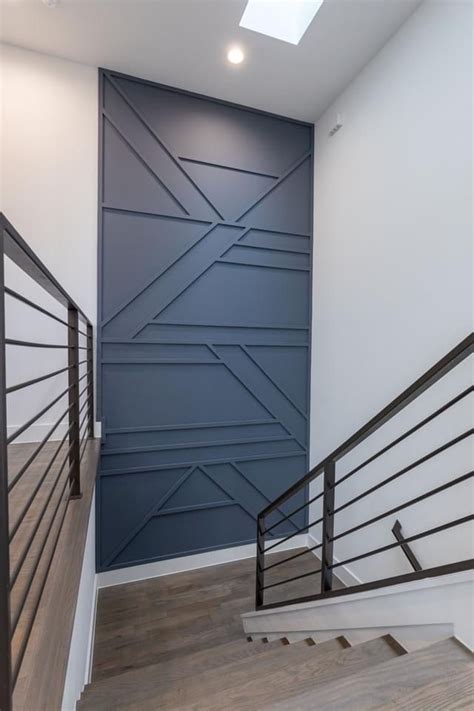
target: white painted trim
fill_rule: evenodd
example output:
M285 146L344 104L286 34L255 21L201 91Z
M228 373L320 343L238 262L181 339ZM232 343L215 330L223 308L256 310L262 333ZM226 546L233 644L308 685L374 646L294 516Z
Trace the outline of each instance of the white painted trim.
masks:
M453 635L469 649L474 650L474 621L472 617L472 603L474 591L474 571L467 571L407 582L382 588L284 606L245 613L241 615L246 634L260 636L271 634L305 636L311 636L320 641L342 634L358 642L378 636L389 631L410 651L443 638Z
M15 444L35 442L41 442L54 425L54 421L50 423L37 423L33 424L15 440ZM50 441L58 441L62 439L68 428L66 421L60 423L50 438ZM16 425L7 425L7 436L10 437L21 425L20 423Z
M181 572L223 564L256 556L256 544L248 544L194 555L186 556L104 572L98 574L98 589ZM307 534L301 534L284 543L279 547L279 551L302 547L307 547ZM273 545L276 541L271 540L267 545Z
M334 574L337 576L346 587L350 587L354 585L362 584L363 581L354 574L348 566L339 566ZM310 533L308 533L308 549L315 545L319 545L322 543L317 539ZM339 559L335 556L333 557L334 563L340 563ZM318 557L319 548L317 551L313 551L313 554Z
M49 423L37 423L33 424L15 440L14 444L38 442L43 440L53 426L54 422ZM59 441L63 438L67 431L68 425L66 421L60 423L52 435L49 439L51 441ZM18 424L16 425L7 425L7 436L10 437L22 424ZM101 423L96 421L94 427L95 438L101 438Z
M74 711L76 703L90 678L95 630L97 594L97 576L95 572L95 494L91 503L84 553L70 645L61 707L62 711Z
M98 596L99 589L97 583L98 577L96 573L95 578L93 612L91 618L91 625L89 633L88 651L86 665L86 673L84 683L84 687L92 681L93 657L95 641L97 612Z

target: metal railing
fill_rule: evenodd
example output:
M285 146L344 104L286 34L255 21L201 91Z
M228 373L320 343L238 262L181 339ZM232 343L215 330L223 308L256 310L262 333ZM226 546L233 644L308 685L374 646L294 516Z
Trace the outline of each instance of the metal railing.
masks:
M355 585L346 588L334 589L334 572L340 567L401 547L406 556L410 543L474 521L472 514L449 521L405 538L400 534L399 527L395 527L396 541L337 561L334 556L335 542L442 492L472 479L474 472L468 471L447 482L364 520L335 534L335 523L343 520L345 510L357 502L365 500L370 511L370 495L473 435L472 427L408 464L340 505L335 505L335 495L339 486L441 415L473 393L474 387L470 385L429 415L425 417L339 478L335 475L337 462L363 442L371 435L474 352L474 333L466 338L358 431L257 515L257 534L256 610L315 600L331 596L349 594L423 578L474 568L473 558L438 566ZM321 539L316 544L267 565L266 554L278 552L278 547L318 524L322 527ZM320 558L319 567L304 573L265 584L266 572L312 552ZM316 575L320 576L319 590L277 601L264 602L265 591ZM319 479L321 484L318 492L303 503L268 525L267 520L295 495L306 495L310 484ZM318 500L322 503L322 515L297 527L294 524L294 516L309 511ZM296 530L267 547L265 539L268 534L275 535L275 530L284 522L291 522Z
M4 215L0 213L0 711L11 711L13 693L32 632L66 517L69 500L81 498L81 465L89 439L94 437L93 352L93 329L90 321L18 233ZM15 328L23 330L34 314L53 322L61 342L40 342L27 333L24 338L10 338L7 333L9 321L9 308L14 304L21 309L28 309L30 318L20 319ZM44 365L49 371L14 384L7 382L7 360L19 350L28 353L41 353L43 357L26 361L28 373ZM7 416L12 396L27 392L29 397L22 400L22 410L33 399L42 401L38 411L17 427L8 426ZM21 281L34 287L53 307L49 309L39 304L28 290L28 296L6 284L6 256L20 269ZM62 362L50 370L46 353L65 354ZM42 405L49 389L60 386L60 391ZM47 430L39 440L31 433L34 426ZM31 392L40 382L44 391L33 398ZM43 420L59 410L60 415L54 414L54 422L45 425ZM15 460L16 466L12 468L11 459Z

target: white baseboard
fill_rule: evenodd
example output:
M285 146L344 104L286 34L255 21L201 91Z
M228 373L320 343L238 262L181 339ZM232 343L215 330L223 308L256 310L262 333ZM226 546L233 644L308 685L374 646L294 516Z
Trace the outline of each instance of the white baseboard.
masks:
M360 585L363 581L357 576L352 572L348 566L340 566L334 573L345 586L348 587L355 585ZM320 545L321 542L317 539L310 533L307 534L308 544L308 549L316 545ZM339 559L334 556L334 563L339 563ZM316 557L320 551L318 550L313 552Z
M53 426L53 422L49 423L36 423L32 425L15 440L15 444L40 442L45 438ZM51 441L58 441L62 439L66 433L68 426L66 419L64 422L58 425L58 426L50 438ZM11 436L21 425L9 425L7 428L7 436Z
M95 631L97 591L97 576L95 572L95 494L91 504L85 548L71 640L61 708L62 711L73 711L84 687L90 680Z
M41 442L47 435L53 426L53 422L49 423L36 423L32 425L15 440L14 444L30 443ZM65 418L64 422L60 423L49 439L49 441L60 441L66 433L68 428L68 424ZM7 425L7 436L10 437L22 424L18 424L16 425ZM101 438L101 422L95 422L94 428L95 438Z
M176 558L104 572L98 574L98 589L176 573L232 562L243 559L255 557L256 553L256 544L248 544L229 548ZM301 534L282 544L278 549L280 551L307 546L307 534ZM270 546L277 541L269 541Z

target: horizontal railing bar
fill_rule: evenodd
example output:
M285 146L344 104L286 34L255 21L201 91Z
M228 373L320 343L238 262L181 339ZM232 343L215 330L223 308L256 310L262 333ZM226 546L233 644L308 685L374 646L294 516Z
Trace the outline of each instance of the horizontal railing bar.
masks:
M280 561L278 561L270 565L263 568L263 572L267 571L282 564L292 560L313 551L314 549L322 546L322 544L318 544L318 545L311 548L306 548L298 553L288 557ZM267 553L267 549L263 552Z
M384 579L363 583L348 587L335 589L321 593L264 604L257 607L258 610L277 608L295 604L305 603L314 601L353 595L357 593L388 587L402 583L446 575L467 570L472 570L474 567L474 559L468 559L423 570L399 575Z
M17 437L25 431L44 414L50 409L63 397L71 390L73 386L70 386L65 390L38 413L26 423L14 432L11 436L7 438L7 445L11 444Z
M339 485L363 468L374 461L392 448L427 424L441 414L460 401L465 397L474 391L474 386L471 386L466 389L423 420L414 426L402 435L387 445L378 452L367 459L345 475L336 481L335 486Z
M0 229L4 229L4 250L6 255L19 267L60 303L64 306L68 307L72 307L77 310L87 324L91 324L91 322L47 268L21 236L4 214L0 212Z
M263 590L269 589L280 585L285 584L304 578L320 573L321 573L321 569L313 571L280 581L262 587L262 591Z
M270 504L261 511L262 516L266 516L313 480L324 468L325 462L339 460L414 400L418 396L466 358L474 352L474 333L471 333L390 403L380 411L353 435L315 466L304 476L285 491Z
M331 569L344 565L375 555L379 554L400 546L429 536L468 522L474 520L474 514L469 515L441 525L420 533L406 538L402 541L398 541L370 551L333 564L327 567Z
M10 387L6 388L6 393L8 394L51 378L55 376L70 370L71 366L67 366L63 368L52 372L47 374L18 384Z
M88 371L87 371L79 378L78 379L78 383L80 382L89 375Z
M62 324L69 328L69 325L67 321L57 316L51 312L35 303L17 292L13 290L8 287L5 287L4 290L6 294L24 303L32 308Z
M37 481L32 493L17 518L14 525L13 525L9 535L9 543L11 544L21 524L35 498L35 497L48 475L72 428L73 424L70 425L59 444L38 481Z
M66 415L67 415L72 407L72 405L67 408L48 432L35 450L21 467L8 486L8 492L10 493L26 471L47 442L48 442L49 438L57 428Z
M89 413L87 411L86 413L82 419L79 426L79 432L81 432L83 425L87 422L88 416ZM86 403L87 405L87 400Z
M79 366L85 364L87 364L89 362L88 359L84 359L84 360L78 362L77 365Z
M79 415L81 414L84 408L88 403L92 396L92 392L84 401L79 410Z
M40 548L39 553L36 559L24 590L19 604L12 619L11 635L13 636L24 608L28 596L45 548L58 511L65 491L66 491L68 483L70 486L69 475L65 477L64 485L61 490L61 492L53 512L49 526ZM67 456L65 461L67 461Z
M277 541L277 542L266 548L265 549L265 553L291 539L295 536L312 527L323 521L323 517L320 518L312 522L307 524L301 528L290 534L286 537ZM305 504L308 505L310 504Z
M31 617L27 628L22 640L21 646L16 659L12 679L13 684L15 686L23 659L41 601L42 597L49 575L50 570L61 534L67 511L69 501L67 500L60 520L57 533L48 562L46 569ZM65 480L69 483L69 477Z
M81 392L80 391L78 398L80 402L80 399L84 393L88 390L88 385L86 385Z
M49 505L64 470L64 467L71 450L72 450L72 445L68 449L66 456L58 472L42 508L39 516L35 523L34 527L30 533L22 554L15 564L15 567L10 580L10 590L14 586L22 566L26 558ZM12 540L14 534L13 532L9 540ZM64 442L64 439L61 446Z
M310 505L323 496L324 492L323 491L291 512L290 514L286 515L276 523L269 527L265 529L262 533L264 535L269 532L274 528L281 524L285 520L289 518Z
M383 481L375 485L364 492L338 507L328 514L333 515L345 509L364 498L375 491L390 483L409 471L422 464L470 436L474 433L474 429L470 429L457 437L453 439L426 455L413 462L400 470Z
M42 348L49 349L67 349L71 347L66 344L55 344L45 343L30 341L19 340L15 339L5 338L5 344L10 345L24 347Z
M353 533L382 519L408 507L444 491L471 478L474 474L473 470L451 481L437 487L427 492L401 504L358 525L344 531L329 539L329 540L333 542L349 534Z
M80 454L80 461L82 461L82 459L86 450L89 439L90 438L86 437L82 440L84 441L84 446L83 444L82 450Z

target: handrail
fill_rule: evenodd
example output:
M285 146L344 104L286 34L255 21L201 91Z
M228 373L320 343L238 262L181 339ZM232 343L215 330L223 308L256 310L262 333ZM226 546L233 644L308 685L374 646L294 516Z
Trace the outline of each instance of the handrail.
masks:
M446 522L405 539L395 527L396 541L342 561L335 562L333 554L334 542L363 528L466 481L474 476L474 472L470 471L424 493L389 509L358 524L334 534L335 517L350 506L466 439L474 434L474 428L469 429L450 439L342 504L335 506L335 492L338 486L397 445L474 392L474 385L469 386L341 477L336 478L336 463L429 388L474 352L474 333L471 333L365 424L301 478L280 495L260 512L257 519L257 552L256 605L258 609L323 598L329 595L342 594L341 590L333 591L333 570L343 565L399 547L406 552L408 542L417 540L474 520L473 515ZM321 574L321 593L264 604L264 591L314 574ZM269 584L265 584L265 572L320 549L320 568ZM265 566L265 556L300 533L305 532L317 524L322 524L321 542ZM322 515L306 523L269 546L265 546L265 535L279 526L296 514L308 510L311 505L322 498ZM281 513L281 518L267 526L265 519L284 503L323 474L323 486L321 491L290 511ZM432 568L428 571L419 569L409 575L410 580L444 573L474 567L474 561L470 560ZM354 586L349 590L355 592L397 583L408 579L406 574L387 579Z
M11 711L13 692L30 639L66 516L69 502L81 497L81 460L94 433L93 354L93 327L89 319L20 235L4 214L0 212L0 711ZM5 306L6 296L65 327L65 337L62 343L37 342L28 338L7 338L5 331ZM55 377L62 375L67 379L67 387L57 395L11 434L7 435L7 396L46 381L56 383ZM44 374L7 386L6 378L6 347L10 348L40 348L46 354L51 348L58 354L65 352L63 367L45 367ZM8 447L64 397L68 404L54 424L48 426L48 432L27 455L18 470L9 476ZM5 284L5 255L59 304L64 313L59 316ZM10 600L11 591L19 579L20 573L26 579L13 610ZM9 521L9 498L20 479L23 487L14 491L16 512L15 522ZM38 456L48 444L54 444L51 457L46 465L38 463ZM37 539L34 558L26 571L24 564ZM34 464L39 468L30 479L24 478L25 474ZM15 536L21 527L28 527L21 539L22 545ZM12 546L16 546L14 567L10 566ZM26 610L28 614L24 624L18 624ZM16 653L12 652L12 640L14 633ZM84 363L86 372L78 373Z
M336 461L344 456L357 446L398 413L463 360L474 352L474 333L471 333L390 403L374 416L353 435L322 460L305 475L261 511L261 515L267 515L320 474L328 461Z

